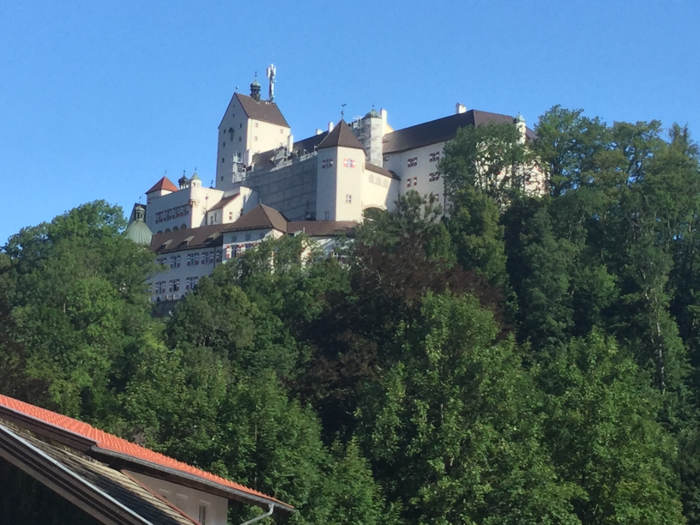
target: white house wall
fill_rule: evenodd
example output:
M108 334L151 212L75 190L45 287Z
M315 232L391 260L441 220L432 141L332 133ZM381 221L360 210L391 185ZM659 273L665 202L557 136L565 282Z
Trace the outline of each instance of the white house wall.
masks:
M444 178L438 171L439 162L443 155L444 141L433 144L395 153L384 155L384 168L395 172L401 178L399 192L401 196L411 190L415 190L424 197L432 194L438 197L440 204L444 204Z
M361 202L361 206L362 210L373 207L384 209L393 209L395 203L398 198L399 186L399 181L391 177L387 176L365 169L362 177Z
M336 167L337 171L337 178L335 200L335 215L330 220L345 221L360 221L362 217L362 201L363 175L365 160L364 150L354 148L338 147Z
M222 260L222 251L220 247L211 247L207 248L194 248L156 255L156 261L164 267L163 271L152 276L148 281L152 301L156 302L161 301L177 300L192 290L201 277L210 275L214 269Z
M158 233L168 230L181 229L183 225L187 228L193 228L205 225L205 212L219 202L224 194L221 190L203 187L197 184L193 184L186 188L151 200L147 206L146 223L153 233Z
M334 220L336 215L336 203L337 185L336 168L338 160L338 152L336 148L326 148L319 151L317 159L316 209L316 220Z

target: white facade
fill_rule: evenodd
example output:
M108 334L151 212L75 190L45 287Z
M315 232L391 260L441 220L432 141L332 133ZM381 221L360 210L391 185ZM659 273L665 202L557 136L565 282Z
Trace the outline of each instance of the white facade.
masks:
M403 195L410 190L414 190L423 195L427 196L431 194L436 196L440 204L444 204L444 180L438 168L441 157L442 159L445 142L439 142L395 153L384 154L384 167L399 175L401 179L399 194Z
M176 300L193 288L201 277L210 274L216 265L240 254L263 239L283 235L279 228L226 231L226 225L233 223L260 204L275 208L289 221L362 221L364 210L370 208L393 209L399 197L413 190L425 197L432 196L445 208L445 184L439 166L446 142L454 137L460 127L481 125L494 122L515 124L524 142L534 136L522 118L467 109L459 103L453 115L394 131L388 124L386 110L372 111L348 125L343 121L294 144L290 128L276 103L260 99L260 85L254 82L251 86L251 96L234 93L219 124L215 188L204 188L198 177L180 179L179 188L163 177L147 194L146 223L154 234L192 230L192 234L175 236L179 246L152 246L165 269L151 280L151 293L154 300ZM544 175L533 168L525 189L535 195L545 191ZM210 239L198 231L201 227L216 228L220 238Z
M217 162L216 169L216 188L224 190L232 190L245 174L245 166L250 165L254 154L290 145L291 132L288 126L277 123L268 122L260 118L254 118L247 113L242 102L251 104L250 97L235 92L219 125L218 132ZM253 104L270 104L265 101L252 101ZM271 108L263 107L259 108L262 113Z
M228 500L222 497L153 477L130 471L125 471L128 475L134 478L173 505L192 519L203 525L227 525Z
M195 174L187 186L183 186L178 191L168 192L163 195L149 194L146 217L146 223L153 233L176 230L196 228L205 225L207 210L218 204L224 195L222 190L202 187L201 182Z

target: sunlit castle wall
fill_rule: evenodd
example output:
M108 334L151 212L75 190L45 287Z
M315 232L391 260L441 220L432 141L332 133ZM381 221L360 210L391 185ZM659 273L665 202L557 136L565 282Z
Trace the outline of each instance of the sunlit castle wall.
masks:
M184 187L177 191L163 195L149 198L146 216L146 223L154 234L183 228L195 228L205 224L206 212L218 203L224 194L221 190L203 187L199 179L193 177L188 186Z
M400 181L385 172L385 170L377 171L366 167L363 171L362 179L361 200L361 207L363 211L368 208L377 208L385 210L392 210L399 197Z
M290 127L281 124L284 120L275 103L258 100L235 92L219 125L218 136L216 179L216 189L232 190L245 174L244 167L250 165L255 154L277 148L290 146L291 137ZM256 118L247 113L244 104L253 115L259 114L261 118ZM265 116L270 117L278 123L266 121Z
M364 171L365 155L363 149L343 147L327 147L318 152L318 180L317 184L316 213L317 220L350 220L359 221L362 217L362 180Z
M395 153L384 154L384 168L392 171L400 177L400 194L403 195L410 190L414 190L425 196L432 194L436 196L441 206L444 201L444 180L438 169L440 159L442 158L445 141Z
M279 211L289 220L306 220L316 218L317 180L317 157L309 154L306 158L293 160L281 166L270 169L254 169L247 174L245 184L257 193L259 201Z

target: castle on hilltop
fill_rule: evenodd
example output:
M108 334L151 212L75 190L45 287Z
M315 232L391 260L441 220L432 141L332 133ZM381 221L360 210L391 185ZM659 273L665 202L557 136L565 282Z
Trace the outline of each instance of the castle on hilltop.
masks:
M135 241L150 245L166 269L151 278L151 296L154 301L176 300L193 288L200 277L210 274L215 266L242 253L264 239L303 231L329 250L336 235L348 233L361 219L367 208L392 209L399 197L412 189L425 196L432 195L444 205L444 182L438 167L445 143L456 136L458 128L492 123L513 123L524 140L535 137L522 118L470 109L458 103L452 115L397 130L389 126L386 110L372 111L350 122L329 123L325 131L318 129L314 135L295 142L288 123L274 99L275 68L271 65L268 69L269 89L266 101L261 96L261 87L257 79L251 83L249 96L235 91L218 126L216 176L214 187L204 187L196 172L189 178L183 174L176 185L164 176L146 192L147 205L135 205L127 235ZM538 191L543 181L533 181L531 191Z

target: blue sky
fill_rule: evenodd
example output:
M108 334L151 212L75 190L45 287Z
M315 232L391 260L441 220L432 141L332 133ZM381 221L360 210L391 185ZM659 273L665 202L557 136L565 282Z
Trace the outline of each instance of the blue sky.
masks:
M452 114L458 101L470 108L525 116L529 125L555 103L610 121L659 119L667 127L674 122L688 124L693 136L700 140L700 30L700 3L694 0L640 1L443 1L263 2L102 1L0 2L0 157L4 173L0 222L0 246L22 227L37 224L85 202L103 198L128 210L164 172L173 180L196 169L205 183L213 179L216 159L217 126L236 85L245 93L256 71L265 89L264 70L271 61L277 66L277 100L297 140L338 119L342 103L347 118L362 115L374 106L387 108L391 125L397 128Z

